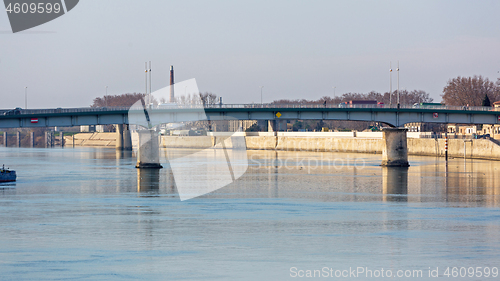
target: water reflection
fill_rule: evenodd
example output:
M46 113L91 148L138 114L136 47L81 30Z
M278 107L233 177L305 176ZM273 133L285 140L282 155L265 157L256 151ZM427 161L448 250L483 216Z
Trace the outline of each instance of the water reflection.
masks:
M0 183L0 195L15 195L16 193L16 184L15 182L11 183L13 182L9 183Z
M119 149L115 150L115 155L117 160L120 159L126 159L131 158L135 155L133 155L133 151L129 150L117 150Z
M500 206L500 161L469 160L464 164L463 159L451 159L446 166L444 159L419 156L411 157L412 166L408 168L390 167L380 167L380 156L367 154L294 152L278 151L248 151L249 169L241 179L223 189L212 194L212 196L222 196L226 194L242 197L296 198L310 199L326 201L368 201L431 202L466 203L475 206Z
M137 191L140 192L158 192L160 188L160 170L158 169L137 169Z
M0 236L3 242L0 254L2 277L7 280L34 279L42 275L48 279L59 279L62 269L69 280L88 275L89 269L95 270L95 279L123 278L157 280L168 276L175 280L203 278L223 280L283 280L289 275L288 268L294 265L306 270L331 260L340 270L361 265L371 269L422 269L466 262L471 267L497 266L499 222L497 208L469 208L476 206L498 206L500 161L467 161L465 168L462 160L446 162L429 157L410 157L411 167L406 169L380 167L380 155L360 154L248 151L250 170L232 184L207 196L179 203L172 172L166 167L160 170L135 170L133 158L117 160L114 151L93 155L107 158L86 160L81 155L88 152L74 153L69 150L59 150L46 156L4 154L20 177L15 188L0 189ZM392 202L403 198L412 204ZM11 191L17 194L2 196L2 192Z
M380 201L384 202L401 201L413 203L430 202L443 202L452 206L480 206L495 207L500 206L500 161L450 159L447 164L442 158L410 156L412 166L407 169L380 167L380 155L326 152L270 151L260 151L247 151L249 168L245 174L234 182L205 196L215 198L296 198L318 200L325 202L373 202ZM136 158L131 151L117 151L107 148L80 148L76 149L31 150L27 149L0 149L1 154L18 173L17 187L10 190L11 186L0 186L0 194L68 193L94 194L101 193L153 192L178 198L173 172L168 167L168 162L164 154L160 161L165 168L158 171L150 170L138 170L134 168ZM194 152L190 150L169 149L169 153L183 155Z
M384 196L384 201L408 201L407 195L408 193L408 167L382 167L382 172L383 186L382 188ZM405 195L403 196L397 196L399 195Z
M175 182L172 170L168 168L168 164L167 167L163 169L137 169L137 192L142 193L160 193L171 194L176 193Z

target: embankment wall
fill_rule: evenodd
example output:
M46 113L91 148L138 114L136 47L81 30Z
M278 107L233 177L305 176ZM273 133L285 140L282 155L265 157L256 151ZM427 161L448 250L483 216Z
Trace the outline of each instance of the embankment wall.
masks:
M344 133L342 136L337 136L332 133L326 133L324 137L317 133L310 137L288 133L269 133L251 134L240 133L236 135L244 137L246 148L250 150L271 150L294 151L329 152L372 153L382 153L383 145L382 139L378 136L371 138L369 133L354 137ZM500 146L490 140L482 139L467 140L455 139L448 139L448 157L462 158L466 152L466 158L500 160ZM209 136L162 136L160 146L168 148L203 148L214 147L216 143L227 138L231 135L213 133ZM445 157L445 139L411 138L409 134L408 139L408 155L436 156ZM75 146L103 146L114 147L116 142L116 133L81 133L75 135ZM71 137L66 137L66 145L71 145L72 141ZM230 148L232 141L226 141L226 147ZM134 141L134 133L131 137Z

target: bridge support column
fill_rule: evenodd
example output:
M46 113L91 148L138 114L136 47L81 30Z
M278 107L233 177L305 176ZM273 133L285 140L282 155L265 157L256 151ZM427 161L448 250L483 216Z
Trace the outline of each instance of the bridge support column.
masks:
M160 154L159 151L159 138L158 133L153 130L139 130L138 133L139 141L138 145L137 158L137 163L136 168L154 169L158 169L163 168L160 164L159 159Z
M126 124L117 124L116 127L116 134L117 132L116 141L116 149L119 150L132 150L132 146L131 135L129 130L129 126Z
M33 148L34 148L35 144L34 132L32 132L34 131L30 132L30 147Z
M277 121L275 120L268 120L268 132L276 132L277 130Z
M61 130L59 135L60 137L60 145L62 149L65 145L64 140L64 132L62 131Z
M18 148L21 147L21 132L19 131L18 130L16 134L17 138L16 145Z
M128 124L124 124L123 127L124 128L123 133L123 150L131 151L132 149L132 144L131 133L129 129L129 125Z
M123 129L120 123L115 125L116 131L116 137L115 148L118 150L122 150L123 148Z
M3 145L4 147L8 147L8 141L7 139L8 135L6 131L4 131L3 134Z
M397 167L409 167L408 159L407 138L406 133L408 129L402 128L383 128L383 139L384 145L382 155L382 166Z

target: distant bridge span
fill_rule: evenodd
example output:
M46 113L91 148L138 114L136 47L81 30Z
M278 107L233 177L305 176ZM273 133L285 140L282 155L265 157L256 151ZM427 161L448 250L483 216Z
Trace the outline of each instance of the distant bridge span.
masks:
M200 115L201 109L186 107L171 109L157 109L149 110L149 115L165 123L171 123L187 121L192 121L194 115L211 120L286 120L290 119L301 120L343 120L380 122L396 127L413 122L443 123L478 124L500 124L500 108L484 107L468 107L438 106L417 108L410 106L402 106L398 108L394 105L356 105L344 107L340 106L307 105L285 104L281 105L269 104L228 104L226 105L211 105L204 108L204 113ZM0 128L41 127L61 127L87 125L129 124L128 114L129 107L109 107L107 108L72 108L13 110L0 110Z

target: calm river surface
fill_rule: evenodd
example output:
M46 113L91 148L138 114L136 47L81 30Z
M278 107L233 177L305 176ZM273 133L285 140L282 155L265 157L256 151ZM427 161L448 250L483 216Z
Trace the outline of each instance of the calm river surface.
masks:
M17 171L18 180L15 184L0 184L0 280L271 280L322 279L366 280L372 275L422 274L410 279L427 280L443 279L474 280L494 280L495 268L500 268L500 161L451 159L447 166L442 159L427 157L410 157L410 169L392 169L380 167L381 155L360 154L248 151L249 167L246 173L233 183L207 195L181 202L167 168L156 173L134 169L136 159L129 153L118 153L113 149L85 148L46 149L0 148L0 162ZM316 278L305 278L309 274L316 274Z

